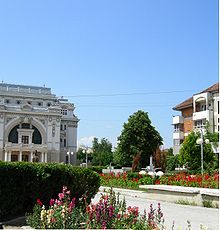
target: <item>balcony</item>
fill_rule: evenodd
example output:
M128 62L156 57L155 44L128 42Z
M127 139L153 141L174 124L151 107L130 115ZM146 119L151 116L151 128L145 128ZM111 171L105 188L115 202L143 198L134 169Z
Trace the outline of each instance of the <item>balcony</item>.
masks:
M174 116L173 119L173 123L171 124L183 124L184 122L183 121L183 117L181 116Z
M5 149L7 150L20 151L18 150L27 151L36 151L34 150L41 151L46 151L47 149L47 145L45 144L35 144L31 143L31 144L18 143L6 142L5 145Z
M210 111L208 110L204 110L206 111L201 111L193 113L193 119L194 121L199 120L205 120L209 121L210 119Z
M173 135L173 139L183 140L184 138L184 132L182 131L174 131Z

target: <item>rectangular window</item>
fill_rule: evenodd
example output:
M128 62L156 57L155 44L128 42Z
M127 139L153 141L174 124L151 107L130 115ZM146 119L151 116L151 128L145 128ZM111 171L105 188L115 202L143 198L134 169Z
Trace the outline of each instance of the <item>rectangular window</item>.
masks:
M66 147L66 139L64 139L64 147Z
M219 100L218 102L218 115L219 113Z
M178 139L174 139L173 142L174 146L179 146L180 144L180 140Z
M29 136L22 136L22 143L25 144L29 144Z
M206 121L204 118L203 120L199 120L195 121L195 122L194 125L195 123L195 128L203 128L205 126L206 122Z
M61 114L66 115L67 115L67 109L62 109L61 112Z
M60 128L61 132L63 129L63 125L61 123Z
M18 161L18 155L11 155L11 161L14 162Z
M179 130L179 126L180 128L179 124L175 124L174 127L174 132L178 132Z
M65 131L67 127L68 126L64 125L64 129Z
M28 156L29 155L22 155L22 161L27 162L29 161Z

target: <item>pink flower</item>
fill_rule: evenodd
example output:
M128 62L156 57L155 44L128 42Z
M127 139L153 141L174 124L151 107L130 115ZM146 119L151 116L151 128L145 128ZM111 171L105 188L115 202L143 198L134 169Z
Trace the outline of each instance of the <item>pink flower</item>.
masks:
M50 202L50 206L53 206L55 201L53 200L55 199L51 199Z
M64 194L63 193L59 193L58 196L61 201L64 197Z
M43 205L43 204L39 198L37 200L37 204L41 206Z

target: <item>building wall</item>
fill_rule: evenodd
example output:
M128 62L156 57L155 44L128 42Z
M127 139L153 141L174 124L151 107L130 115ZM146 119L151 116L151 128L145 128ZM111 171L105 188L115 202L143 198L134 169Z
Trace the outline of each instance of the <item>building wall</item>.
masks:
M204 93L194 95L193 98L193 105L190 107L182 109L180 111L183 118L184 133L184 137L186 137L195 127L196 124L198 128L204 128L204 124L208 121L210 126L209 131L212 132L219 132L219 94L218 92L212 93L214 92L202 92ZM180 140L173 139L174 144L173 146L173 150L174 154L178 153L181 146L177 143L182 141ZM202 124L200 127L200 123Z
M0 83L0 160L5 160L8 154L10 155L12 150L29 152L29 155L33 153L32 143L23 146L23 144L13 144L8 142L8 136L10 132L15 126L23 123L27 123L35 126L41 134L42 138L42 145L35 145L34 148L42 152L42 159L44 158L45 162L59 162L63 161L64 157L61 160L61 152L65 153L69 146L65 148L61 148L60 142L61 134L60 126L64 119L66 125L68 122L76 124L74 128L68 132L70 137L69 144L71 146L75 145L74 151L76 151L77 135L77 124L79 120L74 114L74 105L66 100L64 103L58 99L55 95L51 93L51 89L49 88L30 86L15 85ZM61 112L63 105L67 110L67 116L64 116Z

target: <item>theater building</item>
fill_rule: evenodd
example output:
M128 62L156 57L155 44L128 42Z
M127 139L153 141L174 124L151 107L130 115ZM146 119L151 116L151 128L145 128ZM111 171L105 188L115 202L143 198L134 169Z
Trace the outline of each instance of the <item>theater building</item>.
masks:
M41 162L61 162L75 164L76 162L77 136L77 127L79 120L74 114L74 104L67 101L67 99L59 98L52 94L50 88L43 87L19 85L0 83L0 160L5 161L18 161ZM71 152L73 154L66 154Z

